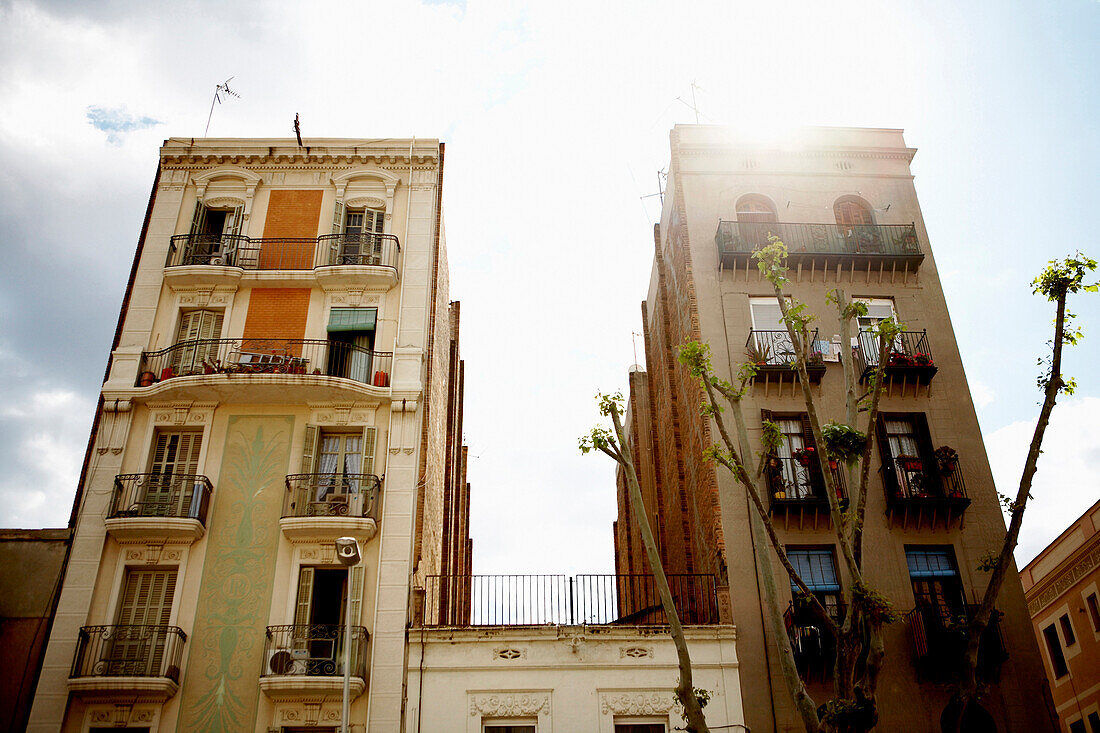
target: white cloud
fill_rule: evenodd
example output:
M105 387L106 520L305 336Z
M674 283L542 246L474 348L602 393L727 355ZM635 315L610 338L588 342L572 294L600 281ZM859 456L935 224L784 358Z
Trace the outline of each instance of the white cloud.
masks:
M1100 398L1088 396L1062 400L1055 408L1045 434L1040 457L1021 531L1020 541L1015 554L1019 566L1023 566L1052 541L1100 497ZM1013 422L994 431L985 441L996 484L1000 493L1015 497L1036 420Z
M983 408L991 404L995 399L995 393L984 381L974 378L968 380L970 388L972 400L977 408Z

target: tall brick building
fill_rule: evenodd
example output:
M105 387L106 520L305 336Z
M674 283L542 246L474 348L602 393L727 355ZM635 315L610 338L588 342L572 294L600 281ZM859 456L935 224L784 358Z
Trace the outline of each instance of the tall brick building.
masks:
M445 146L434 139L320 139L301 146L291 139L172 139L164 143L122 308L73 509L73 541L28 730L82 733L105 728L150 731L334 730L339 721L345 648L351 647L352 729L398 730L403 714L410 588L432 573L471 573L466 449L462 444L463 363L459 354L459 305L448 298L448 268L441 205ZM358 537L365 560L349 573L336 561L333 540L344 534ZM352 613L353 634L344 636L343 612Z
M842 345L834 306L826 303L826 291L837 287L869 304L863 330L879 318L896 315L907 328L890 353L868 498L865 571L874 586L887 594L906 618L887 630L887 665L880 683L881 730L937 731L948 699L943 674L955 649L949 625L979 601L989 576L977 569L979 557L999 544L1006 530L909 166L916 151L905 145L900 129L812 128L783 143L756 144L717 126L678 126L671 132L671 160L660 223L655 228L653 273L642 313L647 371L631 372L628 425L647 507L668 573L716 573L722 621L736 624L741 689L746 723L755 731L802 729L777 666L774 634L788 633L816 700L825 700L831 689L832 641L790 606L783 629L773 629L763 613L757 562L770 562L781 593L789 593L784 571L768 547L754 547L749 530L749 499L728 473L702 460L702 451L719 439L712 423L699 414L703 395L676 360L676 346L693 339L710 344L716 375L730 380L740 362L759 363L759 374L744 401L752 454L760 450L761 421L774 420L784 434L784 445L767 461L769 511L790 554L825 605L835 607L841 587L849 582L838 561L821 474L798 458L812 444L799 385L788 363L791 349L770 284L762 279L750 254L774 231L789 246L790 294L819 316L809 377L822 419L844 419L843 360L853 359L862 375L872 372L877 356L864 330ZM1050 731L1049 694L1019 583L1007 582L996 606L1003 615L983 641L980 670L990 687L973 722L973 730ZM617 573L646 572L647 565L619 475L619 518L614 527ZM944 445L958 454L955 460L940 460Z

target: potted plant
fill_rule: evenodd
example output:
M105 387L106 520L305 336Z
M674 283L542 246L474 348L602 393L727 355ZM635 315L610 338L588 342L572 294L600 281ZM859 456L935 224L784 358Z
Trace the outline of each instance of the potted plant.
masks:
M807 360L807 367L819 367L824 366L824 357L822 353L818 351L814 351L809 356Z
M776 499L786 499L786 492L782 489L778 489L774 491L773 496Z
M172 366L168 366L163 369L160 376L160 380L163 381L177 376Z
M936 449L934 453L940 471L944 473L950 473L954 471L958 463L958 455L956 451L949 446L944 445Z
M769 346L765 343L759 343L753 338L746 347L745 353L751 363L761 366L766 365L771 357L771 351Z
M150 371L145 371L140 375L139 386L144 387L152 386L157 380L156 375Z
M803 467L807 467L811 465L812 460L816 454L815 448L812 445L807 447L798 449L792 451L792 457L796 459Z
M836 468L839 461L851 463L858 459L863 453L867 443L867 435L850 426L835 421L831 421L822 427L822 435L825 446L825 452L830 461L830 468Z
M923 462L919 457L903 456L897 459L903 470L910 471L923 471Z
M770 454L767 459L767 466L770 468L775 469L779 467L779 458L773 454Z

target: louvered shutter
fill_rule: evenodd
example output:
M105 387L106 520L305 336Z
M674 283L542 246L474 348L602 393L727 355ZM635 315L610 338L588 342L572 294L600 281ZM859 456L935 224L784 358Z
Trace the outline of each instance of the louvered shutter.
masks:
M361 625L361 621L360 617L363 594L365 570L363 564L361 563L351 568L350 591L348 599L351 624L354 626ZM352 650L355 651L357 647L353 646ZM355 639L354 633L352 639Z
M375 451L376 427L367 427L364 429L363 442L363 455L361 467L361 473L368 474L374 474L374 457Z
M241 233L243 225L244 206L236 206L229 214L226 219L223 229L223 234L235 236Z
M207 209L205 205L200 201L196 201L195 209L193 215L190 231L190 235L197 235L203 233Z
M377 210L366 209L364 213L363 232L369 236L369 248L364 248L363 254L368 256L365 264L377 265L382 263L383 239L378 236L384 232L384 212Z
M182 313L176 344L187 344L175 350L170 361L170 366L177 375L187 375L203 372L203 361L211 361L216 357L218 344L213 342L220 337L224 316L223 311L197 310ZM208 343L186 343L196 341L206 339Z
M302 457L300 467L300 473L307 474L316 473L315 466L315 459L319 430L317 426L307 425L305 431L305 436Z
M294 649L306 649L309 639L309 624L311 623L312 595L314 584L314 568L304 566L300 568L294 622L294 628L292 635Z
M885 486L890 495L897 495L899 488L897 476L897 465L890 451L889 440L885 425L885 416L881 413L877 416L876 431L881 461L883 466L882 475Z
M165 672L161 668L166 637L165 629L147 627L165 627L169 624L176 577L176 570L132 570L127 573L118 616L118 626L131 627L118 630L113 644L106 650L117 674L144 676L163 676Z
M198 474L202 431L175 431L157 433L149 473L153 474L145 485L143 492L133 498L139 505L142 514L148 516L188 516L187 509L190 505L194 491L194 482L179 479L179 475Z
M817 496L824 498L825 481L822 471L822 464L827 465L825 456L821 454L821 450L817 445L813 433L812 426L807 413L802 413L800 419L802 427L803 445L807 447L814 447L816 457L810 461L809 475L813 492Z
M345 208L343 202L337 201L335 205L333 222L332 227L332 234L340 234L344 232Z

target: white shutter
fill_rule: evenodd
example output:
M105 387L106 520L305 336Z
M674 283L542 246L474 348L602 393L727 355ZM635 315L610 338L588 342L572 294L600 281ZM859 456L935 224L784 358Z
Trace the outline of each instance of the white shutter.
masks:
M363 443L363 456L361 466L361 473L370 474L374 474L374 463L376 432L376 427L366 427L364 430Z
M360 564L352 567L350 575L349 610L350 619L353 626L361 625L361 621L360 617L364 587L364 567L361 562ZM353 631L352 640L356 638ZM354 658L353 660L353 670L355 667ZM353 652L358 648L357 646L353 648Z
M191 235L201 234L204 227L207 208L201 201L196 201L195 209L193 215L190 231Z
M309 474L316 472L314 468L316 451L319 431L317 426L307 425L305 431L305 436L302 457L300 467L300 473Z
M334 234L338 234L343 233L344 227L344 206L343 202L337 201L335 205L332 232Z
M379 210L367 209L364 212L363 232L383 233L384 221L384 212Z
M295 649L306 649L309 641L309 632L308 628L311 621L312 597L314 585L314 567L300 567L298 588L296 601L294 621L295 628L292 633L293 645Z
M223 234L230 235L240 235L243 225L244 206L237 206L227 215L223 229Z

